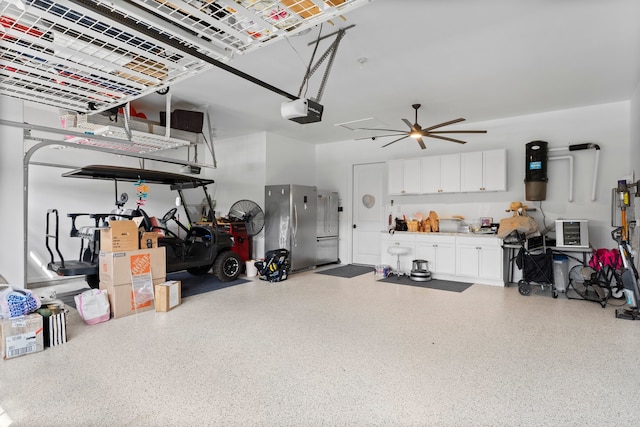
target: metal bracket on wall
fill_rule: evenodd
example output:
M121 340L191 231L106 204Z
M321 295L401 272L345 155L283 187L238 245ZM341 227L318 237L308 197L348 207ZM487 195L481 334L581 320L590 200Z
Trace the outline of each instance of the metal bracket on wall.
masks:
M596 189L598 172L600 149L599 145L594 143L582 143L580 144L573 144L566 147L552 148L548 149L549 152L566 151L578 151L588 149L592 149L596 150L593 171L594 171L592 183L591 201L596 201ZM567 159L570 161L569 194L569 202L573 202L573 156L567 155L561 156L549 157L549 160Z

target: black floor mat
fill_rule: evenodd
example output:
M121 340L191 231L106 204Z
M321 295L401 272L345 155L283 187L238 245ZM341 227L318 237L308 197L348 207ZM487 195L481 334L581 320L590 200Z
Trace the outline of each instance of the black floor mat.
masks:
M391 276L378 281L387 283L407 285L418 287L457 292L463 292L471 286L473 285L472 283L458 282L434 279L425 282L415 281L411 280L408 276Z
M228 282L222 282L214 276L210 274L207 274L199 276L194 276L186 272L167 273L166 280L181 280L181 297L183 298L233 286L249 282L249 280L243 279L238 279Z
M229 282L222 282L214 276L209 274L198 276L194 276L185 272L167 273L166 280L181 280L181 297L183 298L241 284L249 282L245 279L239 279ZM56 298L62 301L65 305L76 309L74 297L90 288L84 288L73 291L58 294Z
M321 271L317 271L316 274L322 274L334 276L338 277L349 278L355 277L363 274L370 273L374 273L374 267L368 266L353 265L349 264L351 265L347 265Z

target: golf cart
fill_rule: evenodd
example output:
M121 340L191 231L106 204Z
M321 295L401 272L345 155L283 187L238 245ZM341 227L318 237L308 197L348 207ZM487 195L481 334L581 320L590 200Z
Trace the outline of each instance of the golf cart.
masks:
M110 213L69 213L72 223L70 236L81 239L79 260L65 260L58 246L59 230L59 217L57 209L48 209L46 223L46 246L51 258L47 268L60 276L72 276L85 275L88 284L93 288L97 288L99 284L99 274L100 229L108 226L110 220L135 219L140 222L139 231L159 232L158 247L166 247L166 273L185 270L193 275L203 275L213 269L213 274L220 280L225 282L234 280L241 274L243 263L239 256L231 250L235 241L230 234L217 226L214 216L214 210L206 186L215 182L210 179L158 171L114 166L92 165L64 173L62 177L71 177L114 181L115 187L117 209ZM181 223L176 215L179 208L173 207L159 220L151 217L140 206L132 210L122 209L128 198L125 192L118 198L117 182L126 182L169 185L170 189L177 192L188 221L187 225ZM200 189L205 194L200 204L188 205L186 195ZM174 232L167 226L175 222L181 231ZM89 225L79 226L79 221L88 221ZM50 222L54 222L54 230L50 231ZM59 260L55 260L54 250Z

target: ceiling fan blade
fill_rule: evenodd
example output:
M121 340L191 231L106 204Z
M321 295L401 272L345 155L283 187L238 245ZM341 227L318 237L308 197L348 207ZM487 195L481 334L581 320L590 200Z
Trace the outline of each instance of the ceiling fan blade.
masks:
M376 139L380 138L397 136L404 135L408 134L405 132L401 132L403 133L399 133L384 135L374 135L366 137L354 138L354 140Z
M408 135L404 136L395 140L384 145L381 147L386 147L390 145L403 139L408 137Z
M457 118L459 119L450 120L450 121L431 126L427 128L423 129L423 131L430 131L430 130L446 126L452 124L460 122L466 120L463 118Z
M423 140L421 139L423 138L417 138L416 140L420 146L422 150L426 149L426 146Z
M426 137L435 138L450 141L462 144L466 144L466 141L459 140L442 136L430 134L427 134Z
M413 129L413 125L410 121L406 119L402 119L403 122L408 125L410 129Z
M392 129L374 128L357 128L357 130L361 130L378 131L378 132L382 131L386 132L390 132L407 133L407 131L403 130Z
M485 130L448 130L450 131L445 130L443 131L430 131L426 133L430 133L433 134L452 133L487 133L487 131Z

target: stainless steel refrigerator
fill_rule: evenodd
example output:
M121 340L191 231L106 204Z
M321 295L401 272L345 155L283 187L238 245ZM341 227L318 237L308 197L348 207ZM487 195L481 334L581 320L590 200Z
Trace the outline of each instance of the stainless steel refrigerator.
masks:
M290 254L289 259L292 271L307 269L316 266L316 239L317 217L317 189L313 186L289 185L270 185L265 187L265 253L271 250L282 248L289 250Z
M316 235L317 237L317 265L320 265L339 262L338 253L338 245L339 237L338 233L339 219L338 213L339 211L339 199L338 192L318 191L317 196L317 204L318 210Z

